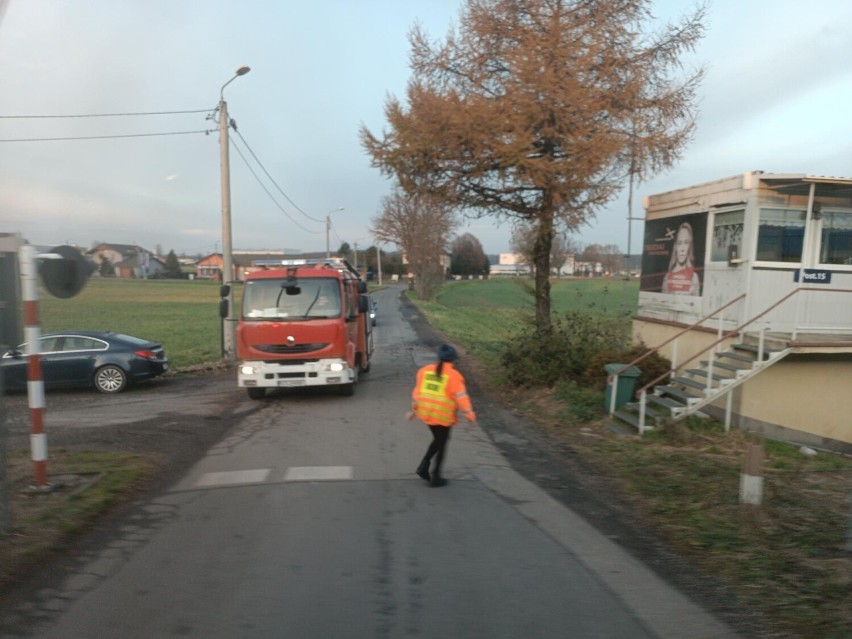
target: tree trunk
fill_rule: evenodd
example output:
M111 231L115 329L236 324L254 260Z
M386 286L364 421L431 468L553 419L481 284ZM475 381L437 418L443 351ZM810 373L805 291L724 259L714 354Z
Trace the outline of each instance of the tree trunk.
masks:
M550 252L554 235L552 207L550 205L550 197L546 195L539 220L533 251L533 260L535 271L535 298L536 326L541 330L545 331L551 329L551 303L549 275L550 271Z
M441 272L441 268L439 264L428 264L423 266L417 273L415 280L415 288L420 299L431 301L434 300L436 292L443 280Z

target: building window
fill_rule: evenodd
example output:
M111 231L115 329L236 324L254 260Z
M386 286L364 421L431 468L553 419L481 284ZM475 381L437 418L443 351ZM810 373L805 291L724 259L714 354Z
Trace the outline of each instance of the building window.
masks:
M714 214L712 247L711 252L711 261L728 261L730 247L736 247L737 254L742 255L742 242L744 222L744 209Z
M852 265L852 212L823 212L823 220L820 255L820 264L835 264Z
M760 209L757 249L757 261L785 262L801 263L805 226L805 210L775 209Z

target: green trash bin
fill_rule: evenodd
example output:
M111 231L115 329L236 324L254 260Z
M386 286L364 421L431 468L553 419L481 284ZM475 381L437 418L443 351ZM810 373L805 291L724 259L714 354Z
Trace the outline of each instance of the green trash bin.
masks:
M625 365L614 363L605 365L605 370L607 374L607 383L605 391L604 410L609 413L612 399L612 385L610 378L617 373L618 380L616 392L614 409L617 410L630 401L634 392L636 381L641 372L638 367L632 366L619 373L618 373Z

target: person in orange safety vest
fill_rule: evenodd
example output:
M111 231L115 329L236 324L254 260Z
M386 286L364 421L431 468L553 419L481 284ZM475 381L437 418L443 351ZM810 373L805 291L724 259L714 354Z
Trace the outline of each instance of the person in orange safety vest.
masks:
M444 486L448 482L440 475L451 427L457 422L457 412L461 412L470 423L477 421L466 388L464 378L453 364L458 358L457 352L452 346L444 344L438 350L438 363L427 365L418 370L415 386L412 393L412 410L407 417L409 421L416 417L425 423L431 431L433 440L415 473L435 487ZM429 466L433 456L436 461L430 474Z

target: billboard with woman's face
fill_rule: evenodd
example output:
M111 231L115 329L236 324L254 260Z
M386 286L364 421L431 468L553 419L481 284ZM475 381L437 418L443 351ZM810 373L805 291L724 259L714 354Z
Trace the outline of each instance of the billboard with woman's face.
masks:
M641 291L680 295L700 296L703 284L707 223L707 213L699 213L646 221L645 226L642 261Z

